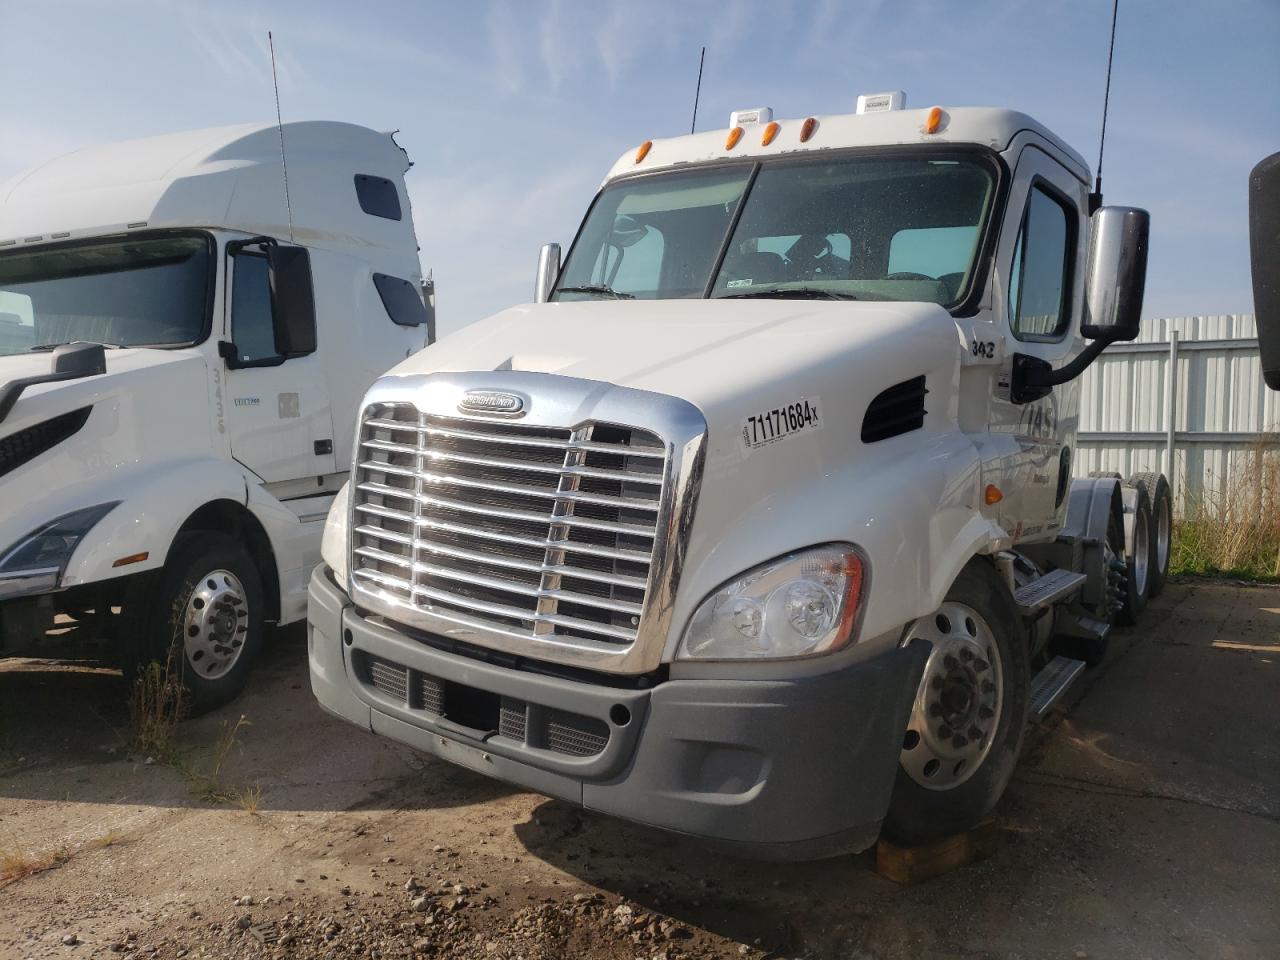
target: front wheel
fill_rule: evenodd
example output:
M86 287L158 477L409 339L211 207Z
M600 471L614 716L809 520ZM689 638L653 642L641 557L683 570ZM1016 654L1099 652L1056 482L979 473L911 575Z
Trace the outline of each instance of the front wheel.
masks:
M913 626L907 641L932 644L902 745L898 773L883 830L893 841L908 844L923 843L972 828L995 806L1011 777L1020 750L1028 712L1029 678L1027 651L1016 610L1005 585L992 567L978 561L962 571L936 614L921 619Z
M188 704L193 712L199 713L234 699L243 690L263 640L264 600L261 578L253 559L239 542L226 534L202 532L181 535L176 541L154 587L136 601L137 607L131 620L135 646L134 669L152 662L173 663L180 671Z

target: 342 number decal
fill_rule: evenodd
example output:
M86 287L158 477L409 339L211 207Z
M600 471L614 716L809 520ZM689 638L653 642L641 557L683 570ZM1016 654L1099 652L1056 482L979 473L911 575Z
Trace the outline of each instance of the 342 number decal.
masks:
M971 342L971 352L973 356L991 359L995 357L996 347L994 341L973 339Z

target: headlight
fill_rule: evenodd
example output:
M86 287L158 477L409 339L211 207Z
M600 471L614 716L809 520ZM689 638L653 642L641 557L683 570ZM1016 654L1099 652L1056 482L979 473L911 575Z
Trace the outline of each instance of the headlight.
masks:
M60 579L79 541L109 512L120 503L115 501L85 508L66 514L44 525L13 544L0 558L0 575L12 575L27 571L55 571Z
M795 552L750 570L711 594L694 613L683 636L678 653L679 658L717 660L803 657L839 649L853 638L866 575L865 561L860 551L850 545L836 544Z

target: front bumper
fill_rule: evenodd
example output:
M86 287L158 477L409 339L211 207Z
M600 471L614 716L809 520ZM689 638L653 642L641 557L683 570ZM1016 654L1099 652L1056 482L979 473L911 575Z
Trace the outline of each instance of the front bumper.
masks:
M54 592L59 586L60 568L42 568L44 569L22 570L7 574L0 574L0 601L32 596Z
M511 668L442 649L359 613L323 565L313 573L309 595L308 634L311 686L322 707L349 721L455 763L583 807L709 841L743 855L773 859L812 859L861 850L874 843L890 799L902 737L924 663L921 649L899 649L866 661L800 679L671 679L644 690L615 687Z

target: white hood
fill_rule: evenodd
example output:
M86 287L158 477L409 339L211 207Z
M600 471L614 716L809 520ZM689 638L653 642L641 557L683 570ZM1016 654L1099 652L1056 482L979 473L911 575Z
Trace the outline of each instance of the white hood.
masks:
M590 301L521 306L507 310L463 329L391 369L388 376L406 376L439 371L513 370L550 373L612 383L681 397L699 406L712 426L795 399L790 394L843 393L855 384L866 401L885 388L919 374L944 372L948 381L957 372L961 339L953 319L936 304L811 301L678 300L674 301Z

